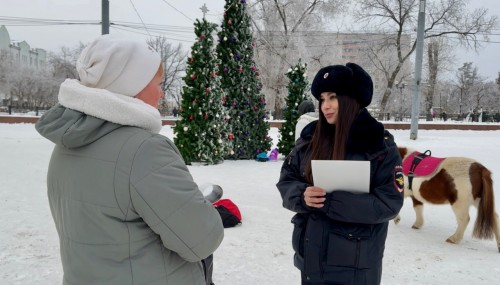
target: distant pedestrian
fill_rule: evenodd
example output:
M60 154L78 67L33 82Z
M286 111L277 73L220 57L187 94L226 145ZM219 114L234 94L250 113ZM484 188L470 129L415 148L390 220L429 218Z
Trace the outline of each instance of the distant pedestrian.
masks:
M176 118L178 114L178 111L176 107L175 106L172 110L173 117Z
M445 111L444 110L441 114L441 117L443 121L447 121L447 115Z
M298 113L300 116L296 124L295 131L295 141L299 138L302 131L304 127L306 127L309 123L314 121L318 119L318 113L315 112L315 107L313 102L309 100L302 101L298 108Z

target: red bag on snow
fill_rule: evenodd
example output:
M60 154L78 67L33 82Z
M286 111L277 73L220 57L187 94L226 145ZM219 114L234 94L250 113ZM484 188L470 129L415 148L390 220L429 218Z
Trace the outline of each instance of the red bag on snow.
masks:
M236 226L241 224L241 214L238 207L229 199L221 199L213 204L219 213L221 217L223 224L224 228L227 228Z

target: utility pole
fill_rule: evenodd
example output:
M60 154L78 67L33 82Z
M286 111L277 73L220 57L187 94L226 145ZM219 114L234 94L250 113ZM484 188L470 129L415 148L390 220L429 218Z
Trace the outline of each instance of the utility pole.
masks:
M109 34L109 28L110 24L109 19L109 0L102 0L102 35L107 34Z
M421 82L422 84L421 75L422 71L423 49L424 38L425 18L425 10L426 0L420 0L418 20L416 49L415 72L415 76L414 80L415 84L414 93L412 104L412 113L411 128L410 139L415 140L417 139L418 129L418 123L420 110L420 104Z

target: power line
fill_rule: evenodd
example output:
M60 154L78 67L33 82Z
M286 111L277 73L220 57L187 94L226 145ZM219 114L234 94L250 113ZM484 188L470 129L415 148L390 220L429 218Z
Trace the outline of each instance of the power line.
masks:
M112 23L111 28L128 32L144 35L152 37L150 36L152 35L139 31L136 29L124 26L118 25L113 25ZM161 33L158 34L158 35L163 37L166 39L176 41L192 43L195 41L193 40L188 40L176 38L165 36L165 34Z
M151 37L151 36L145 24L144 25L144 20L143 22L142 18L136 8L132 1L133 0L130 0L130 2L132 6L140 20L149 36Z
M20 17L0 16L0 23L2 23L13 26L37 26L60 25L100 25L102 21L94 20L62 20L54 19L34 18ZM151 29L166 31L172 31L176 30L180 32L192 33L193 27L167 25L149 24L144 23L134 5L136 12L141 20L141 23L128 22L124 21L114 21L114 23L127 24L131 26L140 25L146 30ZM322 36L327 37L331 34L337 33L340 34L396 34L392 31L360 31L358 30L342 32L330 31L320 31L315 30L311 31L298 31L287 36L292 37L300 37L305 33L319 33L314 36ZM500 33L493 32L485 33L487 32L476 33L481 36L499 36ZM413 34L413 30L408 30L403 33L409 35ZM273 31L267 30L268 33L281 33L284 31ZM432 30L432 32L442 32L445 30ZM133 6L132 0L131 2Z
M11 26L36 26L59 25L99 25L102 23L100 21L90 20L74 21L70 20L63 20L41 19L29 18L7 17L0 16L0 23ZM136 28L140 28L148 30L152 30L181 33L192 34L195 28L191 27L181 26L166 25L152 24L140 23L121 21L113 21L112 24L122 25L131 27Z
M165 0L161 0L164 2L169 6L181 14L192 22L194 22L194 20L189 17L175 7L173 6Z
M84 25L88 24L91 25L100 24L100 21L92 20L62 20L48 19L32 18L14 17L4 16L0 16L0 22L5 23L9 25L16 26L33 26L56 25Z
M143 22L137 10L136 11L142 23L126 22L116 21L109 24L116 28L120 26L127 29L121 29L126 31L133 32L129 29L137 30L145 30L147 33L134 32L150 36L153 31L161 35L165 34L177 37L181 36L183 34L192 35L194 31L193 27L192 27L152 24L147 24ZM54 19L34 18L20 17L0 16L0 23L12 26L45 26L68 25L101 25L101 22L96 20L62 20ZM290 37L301 37L306 34L316 33L314 37L329 37L333 34L393 34L395 33L386 32L379 33L363 31L336 32L322 31L298 31L287 36ZM500 44L500 41L491 41L476 39L477 42L495 44ZM195 40L182 39L178 39L171 37L165 37L169 39L191 43ZM368 42L376 42L384 39L373 40L375 39L365 40L361 39L357 41L361 43ZM479 33L480 36L498 36L498 33ZM340 44L328 44L324 45L313 46L315 47L328 47L337 46ZM450 35L443 35L443 37L457 40L461 39ZM271 33L281 33L284 31L265 31ZM264 39L266 45L270 46L272 49L272 45Z

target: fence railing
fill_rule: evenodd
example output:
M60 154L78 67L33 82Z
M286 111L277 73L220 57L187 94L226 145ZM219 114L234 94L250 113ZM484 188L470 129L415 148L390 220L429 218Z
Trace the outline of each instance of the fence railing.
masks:
M453 130L451 129L460 130L500 130L500 123L464 123L466 122L461 123L450 121L445 122L431 122L427 123L423 122L419 122L418 128L424 130ZM13 116L0 114L0 123L7 123L11 124L20 123L29 123L33 124L37 122L40 116ZM400 129L405 130L411 128L410 122L404 122L382 121L386 129ZM284 121L280 120L269 121L271 127L280 128ZM162 119L162 125L174 125L177 119Z

